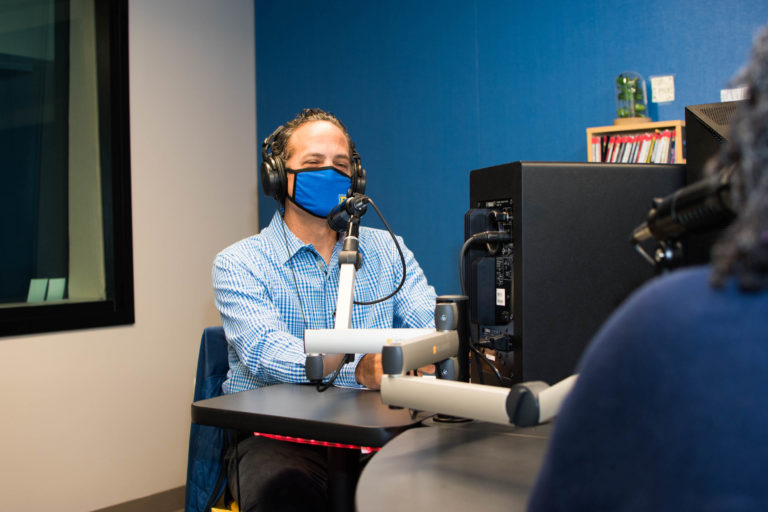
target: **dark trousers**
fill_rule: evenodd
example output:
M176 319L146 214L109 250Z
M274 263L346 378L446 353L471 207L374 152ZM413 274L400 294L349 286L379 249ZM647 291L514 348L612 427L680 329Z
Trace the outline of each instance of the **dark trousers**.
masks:
M327 494L328 462L325 448L250 435L228 449L225 461L230 492L237 501L242 512L270 511L268 512L327 511Z

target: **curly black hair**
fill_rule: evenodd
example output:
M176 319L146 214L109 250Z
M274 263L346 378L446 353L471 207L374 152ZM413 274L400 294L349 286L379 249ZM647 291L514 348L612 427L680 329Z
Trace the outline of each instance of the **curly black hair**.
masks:
M719 288L730 278L735 278L740 288L746 291L756 291L768 287L768 25L759 32L755 40L750 60L734 81L735 85L747 86L748 99L740 107L732 121L729 139L717 157L709 163L707 173L713 174L732 169L731 182L731 201L737 217L713 248L711 283Z

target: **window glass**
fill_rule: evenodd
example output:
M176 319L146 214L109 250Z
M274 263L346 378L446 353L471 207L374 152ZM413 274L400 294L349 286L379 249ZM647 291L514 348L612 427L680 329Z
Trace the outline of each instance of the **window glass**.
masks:
M126 1L74 0L0 0L0 219L0 335L133 322L133 307L128 148Z

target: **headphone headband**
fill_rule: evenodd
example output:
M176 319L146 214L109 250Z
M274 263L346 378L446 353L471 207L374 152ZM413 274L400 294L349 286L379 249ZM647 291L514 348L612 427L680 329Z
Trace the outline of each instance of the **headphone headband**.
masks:
M280 132L285 128L282 124L276 129L263 141L261 153L262 157L262 161L266 161L270 156L272 149L272 145L275 139Z

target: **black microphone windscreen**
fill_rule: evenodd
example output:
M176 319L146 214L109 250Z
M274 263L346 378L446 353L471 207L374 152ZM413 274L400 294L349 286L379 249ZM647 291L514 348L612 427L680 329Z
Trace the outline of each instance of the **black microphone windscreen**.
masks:
M330 228L337 232L345 232L350 220L350 215L347 211L347 200L334 207L329 214L327 221Z

